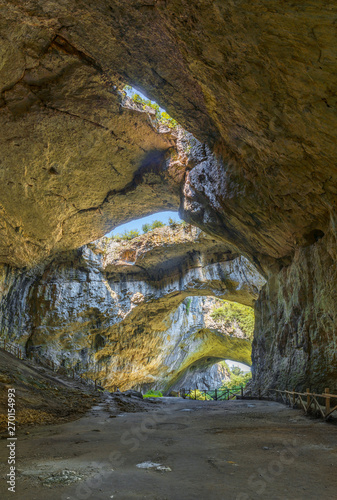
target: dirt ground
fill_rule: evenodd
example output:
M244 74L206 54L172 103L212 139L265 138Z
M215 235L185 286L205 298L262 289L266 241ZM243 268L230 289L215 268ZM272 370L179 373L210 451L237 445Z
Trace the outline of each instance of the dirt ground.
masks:
M18 433L17 456L16 494L6 491L5 477L8 470L6 440L0 441L0 495L2 499L42 500L107 500L112 498L116 500L148 499L155 500L241 500L260 499L277 500L332 499L337 497L337 426L304 417L301 411L291 409L279 403L260 401L204 402L183 400L179 398L164 398L160 401L148 402L145 411L136 411L116 414L116 402L107 395L105 399L78 420L56 425L32 427L27 435L24 429Z
M97 402L101 401L101 395L92 388L44 368L29 361L22 361L0 348L0 433L7 429L7 414L8 388L14 388L16 393L16 420L19 427L64 422L77 418L88 410Z

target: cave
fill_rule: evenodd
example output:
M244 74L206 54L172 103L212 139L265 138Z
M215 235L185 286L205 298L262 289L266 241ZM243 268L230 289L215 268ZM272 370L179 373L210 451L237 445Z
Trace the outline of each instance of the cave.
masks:
M24 426L69 425L69 439L76 434L72 418L84 423L85 411L95 413L95 398L105 416L111 392L131 419L137 408L135 393L156 390L164 394L162 405L175 405L164 398L192 379L192 373L217 364L216 360L232 359L252 367L249 397L279 391L337 394L336 152L336 72L335 7L319 0L309 3L255 1L119 0L76 1L9 0L1 6L0 91L0 275L1 405L0 424L5 424L8 392L17 383L19 434L38 448L38 437ZM292 492L281 483L287 464L282 463L282 474L267 468L267 477L245 460L242 490L234 481L236 459L224 461L219 456L207 455L207 468L226 474L226 493L219 478L196 489L185 481L187 472L177 461L180 477L170 492L167 469L145 470L154 475L152 492L138 469L124 493L120 474L110 498L203 498L289 498ZM203 308L220 300L254 308L255 325L252 339L228 334L200 319ZM59 498L58 487L66 497L101 498L100 488L86 483L89 472L75 473L64 457L66 466L42 480L40 498ZM247 402L228 402L228 429L221 431L220 405L207 432L214 445L234 429L241 410L255 427L254 412L276 412L279 403ZM105 236L122 224L164 211L179 212L180 221L121 241ZM154 422L166 434L155 461L160 468L174 440L168 432L186 425L167 410L167 422ZM310 485L306 498L317 498L329 466L323 457L321 486ZM27 490L19 489L22 499L33 495L34 473L30 469ZM264 446L263 437L258 450L283 452L271 437ZM111 431L123 434L122 419L110 419ZM202 438L202 447L192 446L192 456L202 457L208 443ZM208 422L213 410L199 409L200 421ZM289 440L294 427L290 414L280 411L280 418L289 419ZM322 443L328 438L313 423L309 424ZM297 457L301 482L306 473L305 462ZM334 426L326 426L326 433L335 447ZM87 484L87 493L76 493L74 483ZM198 407L185 408L193 424ZM336 484L333 478L325 491L334 496ZM312 458L300 439L300 446L308 464ZM150 415L156 401L142 403ZM298 498L302 498L305 486L295 486ZM0 484L4 495L11 494L8 485ZM246 437L254 453L254 435ZM109 482L100 476L105 494ZM18 479L18 489L26 486Z

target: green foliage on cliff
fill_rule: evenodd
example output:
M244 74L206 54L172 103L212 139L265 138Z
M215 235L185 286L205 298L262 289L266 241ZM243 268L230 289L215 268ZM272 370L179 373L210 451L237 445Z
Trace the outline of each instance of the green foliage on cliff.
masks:
M148 223L143 225L142 228L144 234L157 228L164 227L165 225L164 223L158 220L155 220L152 224Z
M211 316L215 321L220 321L226 325L224 326L232 326L232 324L236 322L239 327L244 333L247 337L251 339L253 338L254 326L255 321L254 312L253 308L236 303L231 302L221 301L222 305L212 311Z
M155 114L157 121L171 128L174 128L178 126L177 121L172 118L166 111L162 110L158 104L151 100L145 99L138 94L134 92L131 86L127 85L123 89L124 94L131 94L131 99L136 103L141 105L144 110L149 107L155 111Z
M252 376L251 372L244 372L238 367L232 367L230 370L230 381L226 381L221 387L220 389L222 390L235 388L236 387L241 386L245 387L248 382L252 377Z
M138 230L129 230L131 231L124 232L121 237L121 240L127 240L127 241L139 236L140 236L140 234Z
M192 299L190 298L188 298L186 304L186 314L189 314L191 303Z
M122 234L117 233L107 238L107 240L118 241L128 241L141 235L138 230L129 230L131 231L126 231ZM156 220L151 223L147 223L142 225L142 230L144 234L154 230L154 229L167 226L168 225L158 220ZM172 229L176 229L179 225L184 227L187 225L185 221L178 222L170 218L168 224Z

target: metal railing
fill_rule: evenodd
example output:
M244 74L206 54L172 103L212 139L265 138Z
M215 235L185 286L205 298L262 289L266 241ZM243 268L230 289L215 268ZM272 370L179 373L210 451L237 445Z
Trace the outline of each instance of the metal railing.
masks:
M243 386L237 386L237 387L222 389L207 390L193 389L184 389L184 388L180 390L180 396L185 399L204 400L208 401L212 400L217 401L234 399L238 396L243 397Z

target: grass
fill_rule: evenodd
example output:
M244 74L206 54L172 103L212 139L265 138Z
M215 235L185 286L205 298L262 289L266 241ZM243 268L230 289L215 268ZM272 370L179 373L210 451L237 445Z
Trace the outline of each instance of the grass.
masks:
M143 396L144 398L153 397L163 397L163 395L160 391L156 390L150 390L144 395Z

